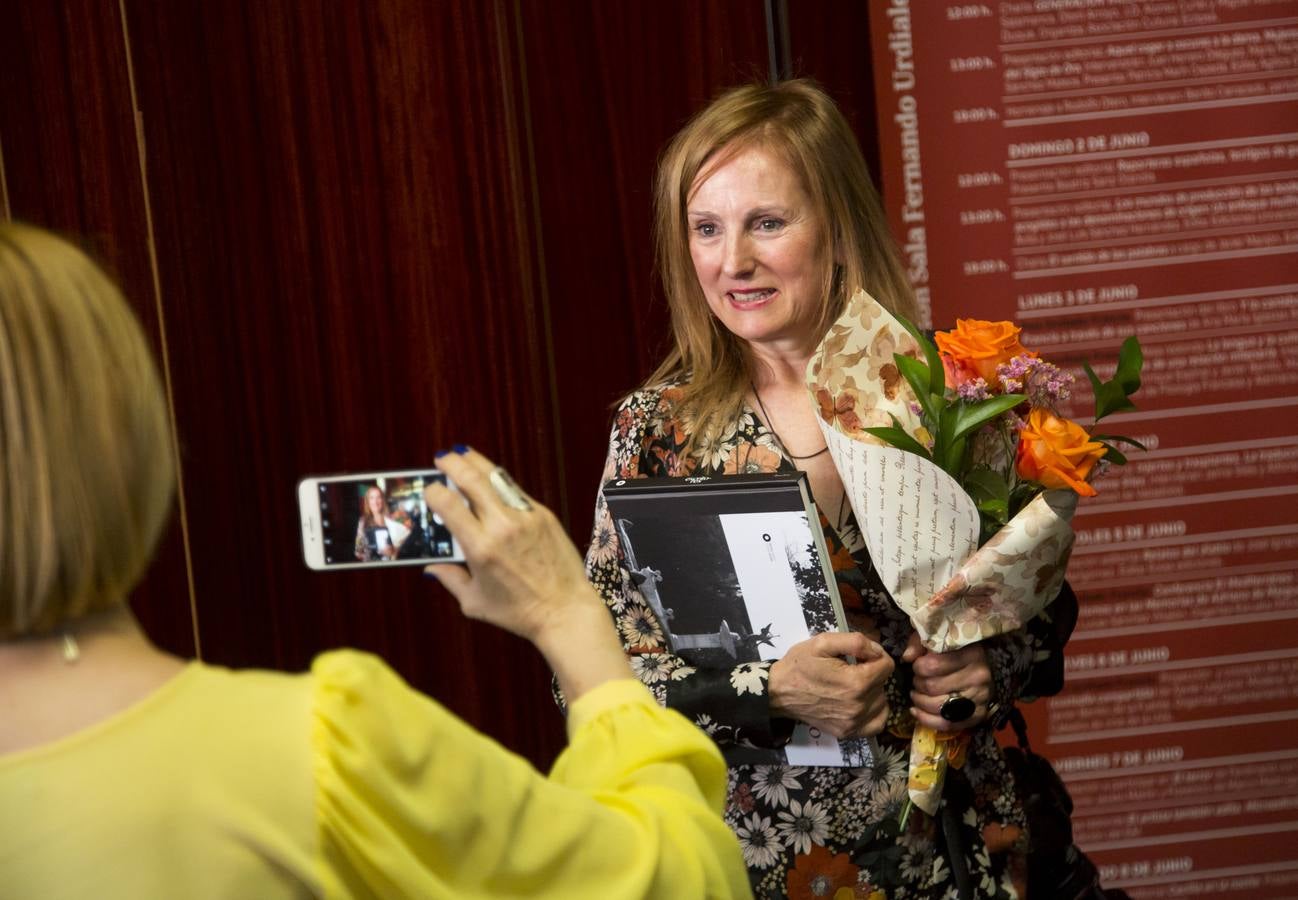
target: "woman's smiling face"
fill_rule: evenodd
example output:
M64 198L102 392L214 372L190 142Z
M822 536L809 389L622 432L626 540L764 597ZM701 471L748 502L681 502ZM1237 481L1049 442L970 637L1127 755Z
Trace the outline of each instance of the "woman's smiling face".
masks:
M720 152L721 164L705 168L693 186L687 205L690 251L698 281L711 311L729 331L755 346L763 346L775 352L807 353L821 336L812 332L826 301L827 252L822 237L824 230L798 175L776 155L757 145L727 157L724 149Z

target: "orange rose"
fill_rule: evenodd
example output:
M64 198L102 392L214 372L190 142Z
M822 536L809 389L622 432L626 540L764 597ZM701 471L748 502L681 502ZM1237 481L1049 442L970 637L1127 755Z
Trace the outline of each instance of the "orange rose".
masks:
M1007 363L1014 357L1024 355L1035 357L1036 353L1026 350L1019 341L1020 328L1007 321L996 322L968 319L958 319L956 329L949 332L935 332L935 341L942 355L948 381L957 386L981 377L991 388L996 388L996 370L999 365Z
M1033 408L1020 435L1016 465L1017 472L1023 478L1039 482L1047 488L1070 488L1081 496L1094 496L1097 492L1086 481L1096 463L1108 450L1103 444L1090 440L1090 435L1075 422L1057 417L1045 409Z

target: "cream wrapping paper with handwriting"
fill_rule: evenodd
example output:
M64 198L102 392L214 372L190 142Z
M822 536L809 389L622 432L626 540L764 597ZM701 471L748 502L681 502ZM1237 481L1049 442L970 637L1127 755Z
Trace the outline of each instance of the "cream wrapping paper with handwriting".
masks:
M973 500L954 479L935 464L865 433L863 428L892 426L894 417L910 435L925 444L929 438L913 406L916 397L894 363L894 352L923 359L915 340L892 315L864 291L857 293L820 343L807 368L806 383L819 412L821 427L876 570L896 605L908 615L928 650L944 653L1018 628L1038 614L1059 591L1074 538L1069 522L1078 497L1072 491L1047 491L1038 496L979 549L979 516ZM912 740L911 799L929 814L936 812L945 765L944 744Z

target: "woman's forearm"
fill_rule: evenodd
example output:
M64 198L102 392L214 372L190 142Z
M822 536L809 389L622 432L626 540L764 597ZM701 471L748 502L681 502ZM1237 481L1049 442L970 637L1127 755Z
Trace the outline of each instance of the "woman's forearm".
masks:
M550 622L531 639L534 644L543 655L556 676L561 690L570 703L592 689L610 680L634 677L620 641L607 612L597 594L591 589L591 602L566 611L565 615Z

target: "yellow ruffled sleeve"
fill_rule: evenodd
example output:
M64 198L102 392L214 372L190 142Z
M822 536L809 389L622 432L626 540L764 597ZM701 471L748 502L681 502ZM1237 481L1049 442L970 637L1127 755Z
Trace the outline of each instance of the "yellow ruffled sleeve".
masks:
M719 817L725 787L725 766L712 742L680 716L657 705L645 687L632 680L609 682L585 695L570 709L569 744L548 778L405 683L377 657L342 650L320 656L312 669L316 681L312 740L317 789L321 879L328 895L356 897L421 897L686 898L750 896L738 843Z

